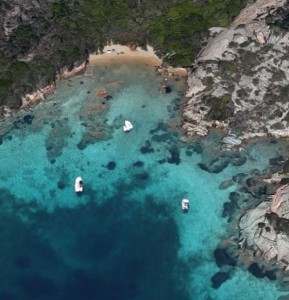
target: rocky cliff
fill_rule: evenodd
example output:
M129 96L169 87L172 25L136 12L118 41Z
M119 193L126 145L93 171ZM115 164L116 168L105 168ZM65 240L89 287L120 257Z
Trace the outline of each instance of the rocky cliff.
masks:
M191 137L195 135L205 136L211 127L220 127L226 129L244 139L260 136L272 135L278 137L289 137L288 127L289 117L288 94L289 90L288 51L289 34L287 21L289 13L289 6L286 0L274 1L259 0L242 11L229 28L210 28L211 38L199 54L189 76L188 81L187 101L183 109L183 128L187 136Z

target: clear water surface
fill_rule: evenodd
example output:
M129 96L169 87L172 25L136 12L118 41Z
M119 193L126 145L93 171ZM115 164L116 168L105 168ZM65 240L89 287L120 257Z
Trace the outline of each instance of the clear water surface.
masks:
M55 94L30 111L22 112L15 119L2 122L7 131L0 146L0 188L1 192L0 227L0 277L0 300L8 299L23 300L43 299L70 300L152 299L237 300L276 299L285 292L278 291L277 285L267 279L260 279L237 267L230 271L230 278L217 288L213 288L211 278L219 271L213 254L220 241L226 238L227 219L222 217L223 205L237 185L221 190L218 185L239 173L249 173L257 169L261 171L266 170L270 158L275 157L288 146L281 143L256 143L248 146L244 153L248 161L241 166L228 165L221 173L208 173L198 166L219 147L220 136L216 133L202 140L202 151L196 145L179 141L179 113L185 89L185 81L169 81L173 91L168 94L159 93L161 79L149 65L115 65L90 66L85 75L60 82ZM82 176L85 190L81 196L74 193L74 181L77 176ZM185 215L181 210L181 198L190 199L190 211ZM125 119L132 121L134 128L128 135L123 132L122 127ZM106 89L111 97L104 99L98 96L99 89Z

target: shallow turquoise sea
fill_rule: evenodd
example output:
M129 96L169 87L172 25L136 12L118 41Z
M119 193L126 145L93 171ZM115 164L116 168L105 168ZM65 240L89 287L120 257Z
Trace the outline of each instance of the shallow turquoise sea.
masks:
M218 185L240 173L251 174L255 172L266 173L270 159L282 155L288 148L285 142L260 141L246 145L242 155L246 162L240 166L229 161L224 169L217 173L209 173L198 166L220 153L221 133L213 132L206 138L189 143L180 141L179 116L186 87L183 81L170 80L172 92L168 94L159 93L159 88L162 78L156 75L152 67L144 65L113 65L90 66L85 75L59 82L55 93L38 106L0 124L6 131L1 140L0 151L0 243L0 300L52 299L61 300L110 300L114 299L157 300L167 299L220 300L241 300L276 299L283 294L276 283L266 278L261 279L238 267L230 268L229 279L214 287L211 278L220 271L215 261L214 252L220 242L227 239L228 218L224 216L223 205L238 187L237 181L229 188L220 190ZM80 175L84 181L84 192L80 196L74 193L74 179ZM190 200L190 210L185 215L181 210L181 201L184 197ZM135 128L126 135L122 129L125 120L130 120ZM97 95L98 89L106 89L111 97L104 99Z

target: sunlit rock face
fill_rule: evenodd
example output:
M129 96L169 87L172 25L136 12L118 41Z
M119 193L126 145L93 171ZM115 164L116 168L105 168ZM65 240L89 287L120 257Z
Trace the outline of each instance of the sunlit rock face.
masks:
M281 137L289 136L288 125L289 118L288 111L289 74L288 69L288 49L289 33L284 25L289 9L285 1L281 1L276 5L275 1L268 1L260 0L245 9L229 28L214 28L210 30L211 38L199 55L188 79L187 103L183 110L183 128L188 136L201 135L206 135L209 128L216 127L216 120L219 127L229 129L240 137L247 138L270 135Z
M239 259L244 262L246 260L251 261L255 261L264 265L264 270L274 266L277 262L279 270L279 276L283 277L283 282L287 281L289 268L289 257L288 253L289 247L288 227L289 221L289 201L288 203L289 186L287 185L278 188L271 201L266 201L261 203L256 207L248 211L240 218L239 225L240 234L239 239Z

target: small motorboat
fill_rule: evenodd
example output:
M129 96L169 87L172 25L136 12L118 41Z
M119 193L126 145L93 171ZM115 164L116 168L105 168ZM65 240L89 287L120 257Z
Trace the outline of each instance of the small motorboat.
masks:
M132 130L133 128L133 126L130 121L126 120L125 121L125 125L123 127L124 132L128 132Z
M76 178L75 181L75 192L77 193L81 193L83 190L83 181L81 177L80 176Z
M189 208L189 200L187 199L183 199L182 202L182 210L185 212L187 212Z

